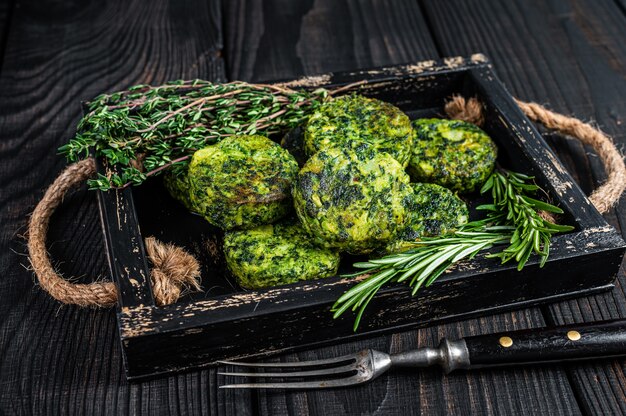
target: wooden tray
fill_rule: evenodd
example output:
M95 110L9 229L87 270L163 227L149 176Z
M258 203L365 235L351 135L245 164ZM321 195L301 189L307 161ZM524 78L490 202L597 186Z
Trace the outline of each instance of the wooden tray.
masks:
M328 309L342 293L354 284L349 280L337 277L254 291L239 289L227 273L221 253L222 234L199 217L191 214L167 195L159 179L150 180L138 188L99 193L99 203L108 256L113 278L119 288L118 324L128 379L132 379L213 364L216 360L268 355L296 348L312 347L385 332L485 314L594 293L612 288L626 245L619 235L599 214L555 157L531 122L524 116L496 77L484 56L476 55L470 59L452 58L437 62L431 61L402 66L333 74L301 79L298 84L308 88L338 86L364 79L369 81L360 93L395 104L412 117L443 116L444 101L453 94L478 97L485 106L486 123L484 128L499 146L499 164L510 169L534 175L537 182L565 212L561 220L576 227L575 231L554 238L550 259L542 269L533 257L522 272L517 272L514 264L500 265L497 260L481 257L459 265L413 297L405 284L392 285L381 290L365 312L358 334L351 331L354 317L348 312L335 321ZM150 235L188 248L202 263L202 284L204 292L186 296L174 305L156 307L153 300L143 238ZM342 264L342 271L348 271L353 260L347 257Z

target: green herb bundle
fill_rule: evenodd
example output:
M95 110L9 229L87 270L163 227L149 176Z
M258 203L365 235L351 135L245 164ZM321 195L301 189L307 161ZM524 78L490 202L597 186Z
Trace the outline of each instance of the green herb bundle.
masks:
M323 89L313 91L295 90L279 85L266 85L237 82L218 84L200 80L190 81L179 81L156 87L137 85L125 91L99 96L88 104L88 112L80 122L76 136L58 150L71 161L88 157L90 151L94 150L96 156L104 158L111 169L108 175L100 175L88 183L91 188L104 190L140 184L148 177L159 173L172 165L176 168L185 165L195 150L202 148L230 135L262 133L266 135L282 132L300 125L328 96L339 91L331 93Z
M539 211L562 213L560 208L532 197L540 188L532 182L532 177L518 173L503 170L492 173L480 192L484 194L491 191L493 203L476 207L488 213L484 219L468 223L455 232L445 236L424 239L415 242L415 247L407 251L353 264L360 271L343 277L361 277L360 281L337 300L332 309L335 319L348 310L356 312L354 327L355 332L365 310L370 301L383 286L392 282L406 282L411 288L414 296L421 287L427 287L452 266L462 260L474 258L479 252L488 250L496 246L508 244L503 250L489 253L486 257L499 258L503 264L515 259L519 271L523 268L533 253L540 255L540 266L544 265L549 255L550 240L553 234L573 230L571 226L554 224L539 213Z

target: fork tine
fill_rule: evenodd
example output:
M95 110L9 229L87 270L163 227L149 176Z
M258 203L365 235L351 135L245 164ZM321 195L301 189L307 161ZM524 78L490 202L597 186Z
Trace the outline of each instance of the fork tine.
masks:
M258 377L271 378L282 378L297 377L320 376L339 374L352 371L356 371L356 362L351 364L338 367L333 367L325 369L293 372L261 373L252 373L230 372L218 372L218 375L233 376Z
M338 379L322 381L299 382L275 383L257 383L235 384L219 386L220 389L251 388L280 389L309 389L328 388L350 386L364 383L370 379L368 378L363 378L354 376Z
M273 367L278 368L294 368L332 364L337 364L350 361L356 362L356 358L355 355L347 355L329 359L306 361L290 362L268 363L253 363L247 362L225 361L216 361L221 364L238 366L242 366L264 368L269 368Z

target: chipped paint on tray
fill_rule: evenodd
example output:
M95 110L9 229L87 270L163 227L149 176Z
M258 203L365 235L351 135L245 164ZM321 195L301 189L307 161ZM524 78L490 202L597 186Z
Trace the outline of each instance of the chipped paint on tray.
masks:
M325 85L329 83L331 79L331 74L322 74L320 75L303 77L299 79L292 81L281 83L273 84L275 85L283 87L295 88L300 87L315 87Z

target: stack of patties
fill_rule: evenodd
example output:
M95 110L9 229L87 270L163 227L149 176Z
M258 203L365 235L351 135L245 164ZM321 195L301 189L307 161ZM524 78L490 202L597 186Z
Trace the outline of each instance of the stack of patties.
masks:
M471 124L448 120L424 119L413 122L399 109L385 102L357 95L349 95L330 100L317 109L302 128L303 134L301 147L307 158L299 172L294 158L277 144L262 136L235 136L195 153L185 178L171 178L165 182L169 191L190 209L226 231L224 249L228 267L242 287L255 289L336 275L340 253L363 254L379 251L396 252L410 249L419 239L453 232L468 221L468 206L455 194L475 192L493 170L496 156L496 146L483 131ZM297 217L289 215L293 206Z

